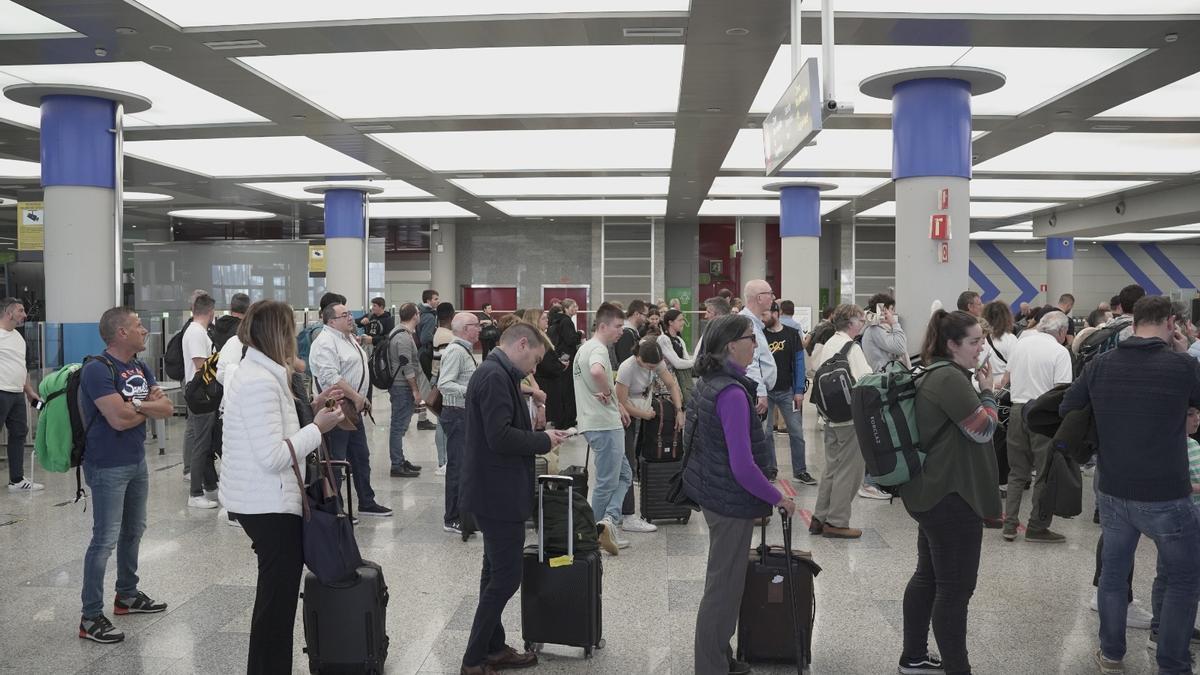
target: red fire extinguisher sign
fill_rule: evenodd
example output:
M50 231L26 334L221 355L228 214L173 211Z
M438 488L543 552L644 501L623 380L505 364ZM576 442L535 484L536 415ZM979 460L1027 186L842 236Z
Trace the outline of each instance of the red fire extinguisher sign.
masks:
M950 220L948 214L932 214L930 224L930 239L937 240L948 240L950 237Z

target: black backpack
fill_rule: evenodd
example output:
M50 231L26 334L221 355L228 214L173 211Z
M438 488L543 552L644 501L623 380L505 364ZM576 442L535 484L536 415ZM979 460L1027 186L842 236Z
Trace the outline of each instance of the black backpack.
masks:
M850 350L856 343L849 340L841 350L824 361L814 374L813 389L810 399L824 418L831 422L840 423L853 421L852 402L852 392L856 379L852 376L848 355Z
M1120 333L1131 324L1124 322L1103 326L1087 336L1083 341L1078 351L1078 356L1074 362L1074 374L1077 378L1082 372L1086 365L1102 354L1115 348L1120 340Z
M213 343L213 348L214 352L219 352L227 341L232 337L237 334L241 319L230 315L226 315L215 320L209 330L209 335Z
M169 341L163 354L164 373L169 379L180 382L183 380L185 372L182 341L184 334L194 319L189 318L182 327Z
M75 468L77 485L75 501L79 501L85 495L82 486L81 468L86 446L87 435L92 425L102 414L98 409L90 420L84 421L79 398L83 370L92 360L98 360L107 366L113 381L115 391L125 400L129 400L123 394L115 365L106 355L86 356L81 367L75 370L68 376L66 387L62 391L66 398L68 414L72 433L71 467ZM136 358L133 363L145 373L149 369Z
M390 342L400 330L399 326L387 335L374 338L373 343L374 348L369 359L369 373L371 385L382 390L387 390L391 388L399 371L408 364L408 359L401 356L398 363L393 363L390 351Z

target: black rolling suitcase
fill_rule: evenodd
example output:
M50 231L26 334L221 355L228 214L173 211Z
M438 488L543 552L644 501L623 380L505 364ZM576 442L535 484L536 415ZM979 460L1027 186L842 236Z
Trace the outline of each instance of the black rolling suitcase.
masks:
M807 555L791 550L791 518L783 516L784 548L769 547L765 544L766 524L762 525L763 542L751 552L739 614L737 658L749 662L780 662L797 663L797 673L811 662L811 636L815 613L814 578L822 569Z
M551 643L584 648L585 658L590 658L594 649L603 648L602 629L602 565L599 551L575 552L573 541L569 539L567 556L575 556L571 564L552 568L545 552L545 535L542 505L546 484L556 484L568 490L567 504L573 501L573 488L570 480L562 476L542 475L537 478L539 494L538 523L538 545L527 547L524 552L521 598L522 632L526 650L539 651L542 644ZM573 516L568 508L568 531L573 531Z
M640 464L640 506L642 518L648 522L659 520L675 520L681 523L688 523L693 512L689 507L676 505L670 502L667 498L671 477L683 469L683 460L671 461L650 461L643 459Z
M386 612L389 596L380 565L365 560L354 580L335 585L322 584L312 573L307 573L304 580L303 602L303 625L310 672L324 674L350 673L381 674L387 654L389 639L385 632Z

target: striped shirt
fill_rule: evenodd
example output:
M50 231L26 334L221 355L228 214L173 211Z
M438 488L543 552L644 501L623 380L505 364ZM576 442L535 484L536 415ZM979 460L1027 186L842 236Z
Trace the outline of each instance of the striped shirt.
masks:
M1187 448L1188 454L1190 479L1193 486L1200 484L1200 442L1189 437L1187 440ZM1200 504L1200 493L1193 492L1191 498L1194 504Z

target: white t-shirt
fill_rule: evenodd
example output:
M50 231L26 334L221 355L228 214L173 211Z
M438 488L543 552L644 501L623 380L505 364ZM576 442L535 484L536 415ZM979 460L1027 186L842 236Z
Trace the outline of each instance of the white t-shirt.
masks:
M616 378L617 383L625 385L629 390L630 399L645 397L653 381L653 376L657 374L661 379L668 372L666 361L660 361L652 372L638 365L635 357L630 357L619 366Z
M6 330L0 329L0 391L12 393L21 393L28 378L28 373L26 367L26 343L21 333L16 330Z
M1037 398L1058 384L1068 383L1072 381L1072 364L1069 351L1048 334L1030 328L1028 337L1023 333L1012 353L1009 357L1010 391L1013 403L1026 403Z
M197 358L206 359L213 353L212 342L208 336L206 328L193 321L185 331L182 342L182 350L184 358L184 383L191 382L196 370L193 359Z
M998 339L993 336L986 352L990 354L989 360L995 382L999 382L1001 377L1007 372L1009 367L1007 361L1011 358L1018 341L1018 337L1009 331Z

